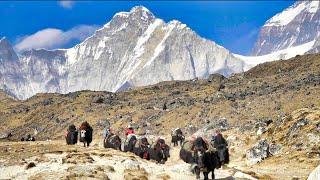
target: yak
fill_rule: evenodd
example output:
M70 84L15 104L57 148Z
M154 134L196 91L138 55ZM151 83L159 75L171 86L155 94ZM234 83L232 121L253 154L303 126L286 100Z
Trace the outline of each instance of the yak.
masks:
M133 153L135 154L141 158L148 160L150 160L149 148L150 145L146 137L144 137L140 139L136 144L133 149Z
M170 147L166 144L164 139L158 139L149 149L150 160L151 159L157 161L159 163L163 164L167 161L170 156Z
M180 128L176 128L178 129L173 130L171 134L172 139L171 141L173 144L173 146L177 146L179 143L180 141L180 147L185 139L185 135L184 137L182 130Z
M124 147L123 151L126 152L133 152L134 146L135 146L137 142L137 138L136 135L132 134L128 135L128 136L124 145Z
M84 147L88 147L92 141L93 128L91 127L87 121L86 121L82 123L79 129L80 133L80 142L83 142L84 143Z
M200 137L192 141L186 141L184 142L180 151L180 157L183 161L187 163L192 164L193 170L198 180L200 177L200 173L202 170L204 177L204 179L208 179L208 176L211 171L212 173L212 177L214 180L214 169L220 168L221 167L219 159L218 154L211 146L206 145L205 141Z
M118 150L121 150L121 139L118 135L112 134L108 135L104 140L104 148L110 148Z
M71 124L73 125L70 125L66 133L66 141L67 145L73 145L77 143L78 133L77 129L76 129L75 125Z

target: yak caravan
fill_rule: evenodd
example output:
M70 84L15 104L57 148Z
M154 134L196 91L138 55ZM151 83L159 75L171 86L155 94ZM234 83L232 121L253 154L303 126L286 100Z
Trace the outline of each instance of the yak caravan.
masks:
M1 28L0 43L0 179L110 179L140 180L248 179L296 179L319 180L320 168L320 39L320 1L213 1L98 1L0 1Z

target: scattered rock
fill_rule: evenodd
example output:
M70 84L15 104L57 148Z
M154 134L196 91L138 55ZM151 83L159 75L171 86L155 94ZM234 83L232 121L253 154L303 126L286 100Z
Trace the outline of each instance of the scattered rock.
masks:
M29 169L35 167L37 165L33 162L29 162L31 163L28 163L25 169Z
M247 132L252 130L254 127L254 125L253 124L248 122L249 123L245 123L241 125L240 126L238 129L239 131L243 133L243 132Z
M234 135L229 135L231 136L228 136L226 140L229 142L233 142L239 139L238 138L238 137Z
M53 99L49 98L51 99L45 99L44 102L43 100L41 104L45 106L50 105L54 103Z
M260 162L266 158L270 156L269 145L266 139L262 139L255 145L250 149L246 151L246 157L250 165Z
M225 118L221 118L223 119L219 119L216 124L215 123L216 128L220 129L221 131L225 131L229 129L230 127L230 126L227 119Z
M79 91L76 92L72 92L64 95L67 97L71 99L76 99L78 97L80 97L78 96L82 93Z
M96 124L96 126L101 127L103 128L111 126L110 125L110 121L106 119L104 120L98 120Z
M222 75L218 74L210 74L207 80L209 82L220 82L226 78Z
M0 139L6 139L12 136L12 133L11 132L7 132L5 133L0 133Z
M271 155L276 155L280 153L281 153L282 147L282 145L278 144L270 144L269 147L269 151Z
M125 169L124 172L124 179L127 180L148 180L148 174L144 168L138 168L140 169L133 170L129 169Z
M87 153L82 154L78 153L69 153L71 154L67 154L66 157L62 158L62 161L63 165L65 163L78 164L93 163L94 161L94 159Z
M69 172L65 179L104 179L108 180L110 179L106 174L101 166L95 167L97 166L79 165L75 165L77 166L72 166L67 169L67 172Z
M263 127L259 127L257 133L255 133L259 136L266 132L267 130L267 128Z
M312 144L316 144L316 145L320 143L320 136L312 133L308 133L307 135L310 143Z
M122 162L125 168L128 169L140 169L140 166L138 162L130 159L127 159Z
M301 119L299 120L292 125L288 131L288 135L287 133L288 136L292 136L292 135L297 133L297 130L301 128L301 127L306 125L310 123L309 122L307 119Z
M194 133L195 135L202 136L208 138L213 134L215 130L220 129L218 130L224 131L228 130L230 127L230 126L227 119L225 118L221 118L223 119L213 120L208 123L210 124L205 125L205 126L198 130Z
M99 103L97 104L101 103L104 103L104 98L101 96L97 96L93 98L92 102L95 103Z
M273 121L272 118L268 117L264 118L262 118L256 121L258 122L255 123L255 127L257 128L262 127L266 127L270 125Z

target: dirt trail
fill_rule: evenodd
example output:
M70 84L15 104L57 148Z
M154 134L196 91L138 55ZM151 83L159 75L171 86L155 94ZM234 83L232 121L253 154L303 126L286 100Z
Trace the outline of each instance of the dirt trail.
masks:
M125 153L110 149L105 149L98 143L94 143L90 148L85 148L80 144L73 146L66 146L63 141L53 141L51 142L37 142L23 143L19 142L13 143L8 143L0 142L1 153L0 160L0 179L88 179L135 179L180 179L187 180L195 179L195 175L190 172L190 165L185 163L179 159L179 147L175 147L171 149L171 156L165 164L159 164L144 160L131 153ZM231 170L224 170L218 169L215 174L217 179L233 179L232 175L235 173ZM35 166L26 169L31 162L35 162ZM15 156L17 161L11 160Z

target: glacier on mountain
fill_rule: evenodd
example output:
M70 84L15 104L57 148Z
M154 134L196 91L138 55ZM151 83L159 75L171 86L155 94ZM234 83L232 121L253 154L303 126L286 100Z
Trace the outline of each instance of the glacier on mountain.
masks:
M235 54L233 55L236 57L244 61L245 63L244 71L246 71L259 64L272 61L280 60L284 60L292 58L298 55L303 55L309 52L314 47L315 41L314 39L313 41L297 46L273 52L269 54L258 56L246 56Z

